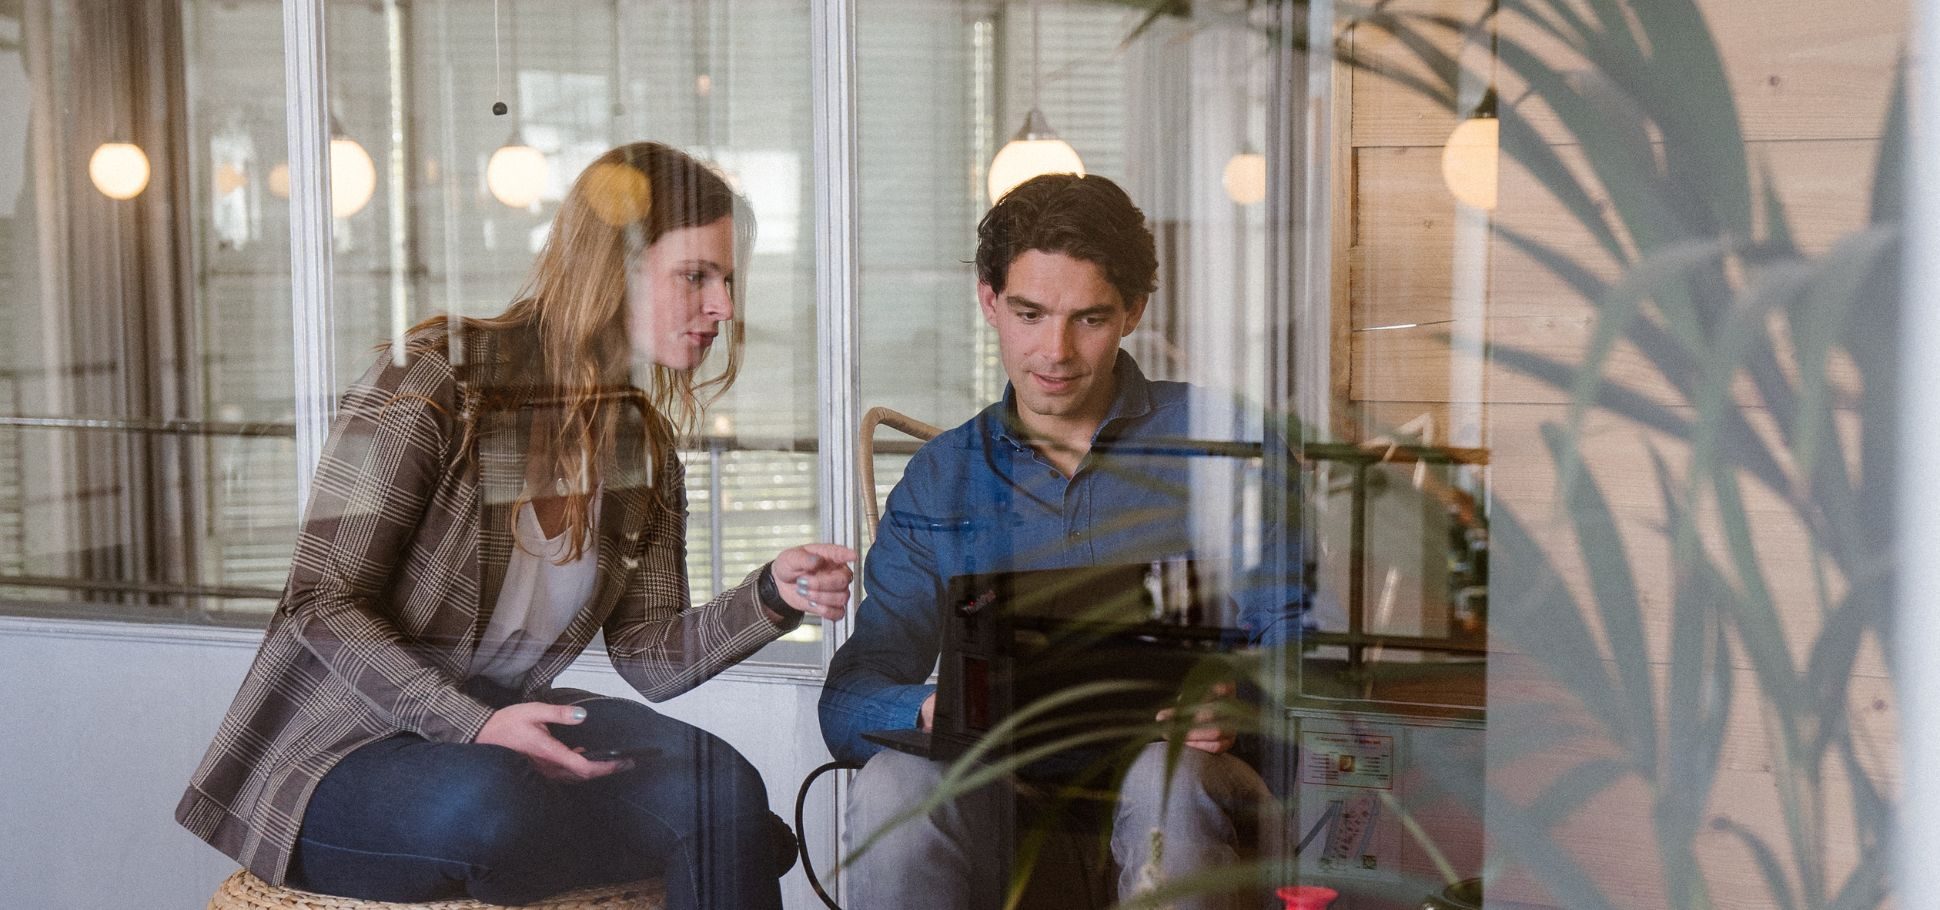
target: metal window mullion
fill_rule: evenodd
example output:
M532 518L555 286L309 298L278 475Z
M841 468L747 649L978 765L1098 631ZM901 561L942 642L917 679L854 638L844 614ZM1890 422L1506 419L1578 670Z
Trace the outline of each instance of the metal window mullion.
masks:
M1310 440L1302 427L1303 420L1327 421L1326 357L1317 371L1299 366L1312 363L1317 341L1328 337L1327 259L1315 257L1315 250L1328 250L1330 224L1313 219L1315 194L1322 202L1317 212L1327 213L1329 161L1314 150L1328 148L1326 109L1309 101L1327 89L1332 63L1329 53L1325 65L1313 64L1313 39L1303 48L1283 39L1272 44L1264 151L1268 166L1264 280L1269 326L1265 370L1267 411L1262 446L1262 513L1265 521L1297 529L1301 565L1289 565L1284 547L1269 555L1275 577L1303 577L1309 540L1307 502L1290 480L1308 476L1284 446L1266 445L1278 423L1287 445L1304 452ZM1264 834L1263 854L1280 864L1272 872L1277 880L1292 880L1297 830L1269 825ZM1298 758L1293 749L1269 749L1260 770L1283 793L1298 792ZM1266 678L1301 686L1297 648L1274 648L1267 652ZM1298 721L1287 711L1272 711L1263 719L1266 742L1294 743ZM1279 35L1298 35L1301 12L1291 3L1272 7L1270 25ZM1308 25L1331 33L1331 3L1312 3ZM1281 705L1293 693L1281 692Z
M814 0L811 9L811 95L812 101L814 222L816 275L817 379L820 406L817 417L820 528L830 541L859 547L857 440L859 385L859 218L856 61L854 7L851 0ZM826 796L826 822L817 824L814 843L839 844L844 834L838 808L846 799L846 782L839 777ZM824 669L850 629L850 620L825 624L821 658ZM847 899L845 880L838 883L838 896Z
M818 456L820 529L828 540L855 547L859 540L856 452L857 402L859 395L859 223L856 110L854 8L850 0L817 0L811 11L811 75L812 91L814 224L817 271L815 296L818 350ZM825 624L823 659L825 663L848 634L848 621Z
M325 38L326 12L324 0L285 0L286 108L290 187L291 281L291 310L294 375L298 513L308 501L310 482L328 432L335 393L332 341L333 260L329 162L330 122Z
M1940 318L1931 301L1940 288L1940 261L1921 253L1940 240L1940 172L1921 162L1940 163L1940 64L1933 55L1940 45L1940 3L1912 3L1913 18L1910 90L1911 140L1907 147L1910 194L1905 244L1905 286L1901 291L1900 388L1894 401L1900 434L1893 494L1898 500L1895 627L1888 639L1898 651L1895 679L1899 699L1902 802L1897 811L1896 888L1903 905L1917 905L1940 891L1940 869L1931 858L1940 843L1940 721L1940 613L1932 608L1940 593L1940 565L1932 557L1933 544L1940 539L1940 513L1932 505L1940 486L1927 463L1940 441Z

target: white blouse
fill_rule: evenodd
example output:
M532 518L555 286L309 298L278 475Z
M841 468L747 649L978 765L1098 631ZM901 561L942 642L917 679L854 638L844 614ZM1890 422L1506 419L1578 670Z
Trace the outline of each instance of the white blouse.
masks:
M498 599L471 666L471 673L515 688L525 673L532 669L590 599L597 579L597 543L589 544L579 558L561 565L556 562L570 550L567 530L554 537L546 538L530 501L519 509L515 531L515 542ZM597 528L600 495L595 491L590 504L588 527Z

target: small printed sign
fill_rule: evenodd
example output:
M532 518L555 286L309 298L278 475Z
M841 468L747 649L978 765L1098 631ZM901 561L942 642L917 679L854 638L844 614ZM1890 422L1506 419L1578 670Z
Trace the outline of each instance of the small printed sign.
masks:
M1394 740L1393 736L1359 733L1306 731L1301 736L1302 783L1314 785L1390 790L1394 787Z
M1336 871L1350 869L1357 865L1362 870L1379 872L1379 857L1374 847L1381 811L1379 799L1374 793L1362 793L1349 798L1330 801L1328 813L1331 818L1319 864L1323 870Z

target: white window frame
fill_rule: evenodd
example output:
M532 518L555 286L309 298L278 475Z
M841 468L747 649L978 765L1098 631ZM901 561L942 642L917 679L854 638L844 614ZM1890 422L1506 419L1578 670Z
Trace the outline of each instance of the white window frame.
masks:
M855 498L858 373L859 203L856 168L854 7L851 0L814 0L811 11L811 81L815 210L817 369L820 409L817 415L818 538L854 547L860 539L859 511ZM291 302L297 460L296 511L301 513L333 416L337 385L333 364L333 256L328 157L330 137L325 0L285 0L286 109L289 152L292 285ZM848 633L847 621L827 625L817 678Z

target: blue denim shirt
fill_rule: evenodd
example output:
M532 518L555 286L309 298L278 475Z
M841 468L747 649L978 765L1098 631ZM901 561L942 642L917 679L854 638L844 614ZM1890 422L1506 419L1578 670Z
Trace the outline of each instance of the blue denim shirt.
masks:
M1233 468L1243 462L1191 453L1180 440L1260 442L1261 431L1238 404L1184 383L1149 381L1129 355L1120 351L1115 366L1116 398L1093 439L1093 448L1069 479L1025 443L1016 422L1014 393L920 448L889 497L864 568L864 597L856 609L853 631L832 660L820 703L821 729L835 757L860 763L881 749L861 738L864 731L914 728L922 704L935 688L926 682L938 660L945 584L956 574L1142 562L1180 556L1217 559L1240 576L1230 581L1237 623L1255 643L1276 644L1297 636L1305 607L1299 535L1290 528L1224 529L1210 538L1258 541L1255 553L1206 553L1204 547L1208 522L1243 522L1230 480L1209 482L1207 469Z

